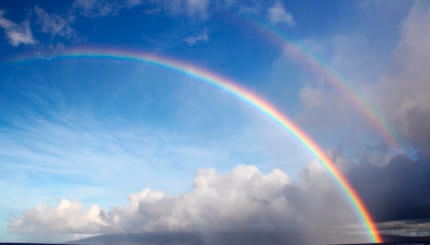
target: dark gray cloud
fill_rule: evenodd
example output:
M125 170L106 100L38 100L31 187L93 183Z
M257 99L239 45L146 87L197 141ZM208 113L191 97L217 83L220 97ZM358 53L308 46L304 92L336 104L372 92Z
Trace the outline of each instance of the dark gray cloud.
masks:
M399 155L392 158L389 163L383 166L377 166L369 163L364 160L360 164L352 165L348 172L348 178L355 187L371 212L374 218L378 221L383 221L430 218L430 159L425 157L414 160L402 155Z
M395 235L408 236L406 237L421 236L419 237L425 236L430 237L430 220L426 219L421 219L417 220L410 220L390 221L377 224L379 229L383 234L391 235L389 234Z
M212 234L212 239L240 239L213 235L218 233L232 232L245 234L253 231L271 235L273 239L279 239L274 234L304 234L308 238L307 242L343 242L362 241L367 238L351 235L363 230L348 201L322 166L317 162L313 162L301 172L298 180L292 181L279 169L267 174L261 173L256 167L240 165L227 174L217 174L214 169L198 170L194 180L192 189L182 194L168 195L163 192L146 189L130 195L128 205L106 209L95 205L87 210L81 202L64 199L55 207L43 205L25 211L11 219L9 225L9 231L22 234L59 233L92 234L141 233L155 232ZM422 157L414 160L401 155L393 157L387 164L382 165L375 162L378 158L366 157L357 163L348 158L339 150L334 150L329 154L338 168L345 173L364 201L375 219L387 233L395 230L399 234L424 231L428 225L411 225L409 220L414 219L430 218L430 165L427 158Z
M169 233L132 234L122 235L106 235L93 237L76 241L73 243L92 244L102 244L107 245L120 244L135 245L139 244L174 245L186 244L187 245L199 245L232 244L248 244L252 245L265 244L308 244L307 238L304 234L298 233L289 233L259 232L240 232L208 233L194 233L190 232L184 233L179 233L171 232Z

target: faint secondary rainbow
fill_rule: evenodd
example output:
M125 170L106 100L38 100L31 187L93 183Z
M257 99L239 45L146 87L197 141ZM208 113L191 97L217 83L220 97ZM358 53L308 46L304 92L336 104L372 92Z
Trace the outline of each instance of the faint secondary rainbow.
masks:
M394 148L394 151L400 151L400 153L407 153L407 146L403 144L401 138L375 107L366 99L364 95L360 93L358 89L338 72L337 72L328 64L311 52L307 50L305 46L293 41L280 29L262 20L253 18L249 18L249 21L253 27L265 37L276 43L278 43L280 47L286 47L288 52L307 66L314 71L321 74L333 85L343 92L347 97L365 116L382 136L385 142Z
M357 215L367 230L370 239L374 242L382 242L382 238L378 232L371 216L360 197L342 173L336 168L334 164L321 148L305 133L285 115L279 111L267 101L261 97L228 79L215 74L207 70L186 63L163 57L154 55L121 50L111 50L91 48L81 48L71 50L52 56L38 56L17 58L14 62L19 62L46 59L71 58L103 58L108 59L141 62L164 68L184 74L226 92L251 106L268 117L287 131L294 137L318 159L334 179L347 198Z

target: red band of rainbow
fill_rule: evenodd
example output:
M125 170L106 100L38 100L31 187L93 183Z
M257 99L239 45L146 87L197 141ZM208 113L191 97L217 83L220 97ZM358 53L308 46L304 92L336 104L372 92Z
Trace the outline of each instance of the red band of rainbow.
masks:
M186 63L158 56L130 51L92 48L76 48L50 57L32 56L22 57L14 61L17 62L46 59L65 58L105 58L117 60L123 60L139 62L150 64L171 70L187 75L226 92L246 103L265 115L283 128L294 137L318 159L333 178L343 192L366 229L371 240L378 243L383 242L382 238L379 234L370 214L362 200L342 173L338 170L334 164L321 148L307 135L285 115L263 98L228 79L215 74L201 68L196 67Z
M294 42L285 32L263 20L259 20L258 18L248 18L244 17L244 23L249 23L252 27L251 29L255 30L261 34L264 37L281 47L286 47L290 55L302 62L307 68L312 70L321 75L336 88L340 90L359 110L367 119L372 125L381 135L386 143L393 147L396 153L408 153L408 147L403 142L398 134L381 114L376 107L374 107L364 95L360 93L359 89L337 72L325 62L323 61L305 47L297 42Z

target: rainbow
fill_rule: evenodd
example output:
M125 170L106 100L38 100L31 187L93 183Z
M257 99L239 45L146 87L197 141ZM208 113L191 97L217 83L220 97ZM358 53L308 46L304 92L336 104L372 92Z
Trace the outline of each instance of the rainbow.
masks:
M261 97L228 79L215 74L201 68L196 67L186 63L163 57L154 55L121 50L98 49L92 48L79 48L69 50L53 56L22 57L13 61L19 62L44 59L73 58L106 58L116 60L121 60L138 62L142 62L178 72L194 78L207 84L226 92L251 106L275 122L297 139L312 154L318 159L334 179L347 198L357 215L365 227L371 240L378 243L382 242L382 238L379 234L370 214L360 197L347 180L343 174L339 171L331 160L319 146L306 134L286 116L267 101Z
M254 30L260 32L262 36L276 43L281 47L286 48L290 54L303 63L309 68L318 73L323 75L323 77L348 97L348 98L362 113L381 134L385 142L386 142L394 149L395 153L406 153L408 152L406 144L404 144L398 134L384 118L380 112L374 107L356 87L339 73L334 70L330 65L324 62L318 57L304 46L288 37L285 32L262 20L255 18L249 18Z

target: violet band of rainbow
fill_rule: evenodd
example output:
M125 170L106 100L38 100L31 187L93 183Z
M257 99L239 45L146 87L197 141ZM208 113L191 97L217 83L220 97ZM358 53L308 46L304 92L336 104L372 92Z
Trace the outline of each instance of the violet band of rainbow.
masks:
M376 107L371 104L368 98L366 98L360 90L340 74L340 72L335 71L330 65L325 62L303 45L293 41L285 32L263 20L259 20L258 18L245 18L252 27L252 29L257 31L265 38L276 44L278 46L286 48L290 54L307 68L321 75L336 88L340 90L359 110L380 134L386 143L392 147L398 153L408 154L408 148L401 138Z
M374 242L379 243L383 241L369 212L358 194L345 177L336 167L321 147L287 117L266 100L229 79L215 74L207 70L186 63L160 56L127 50L120 50L82 47L68 50L49 56L23 56L12 61L18 63L27 61L68 58L81 58L108 59L141 62L153 65L181 73L194 78L207 84L226 92L249 105L266 116L279 125L289 133L303 145L319 161L332 177L342 191L360 220L363 224L370 239Z

